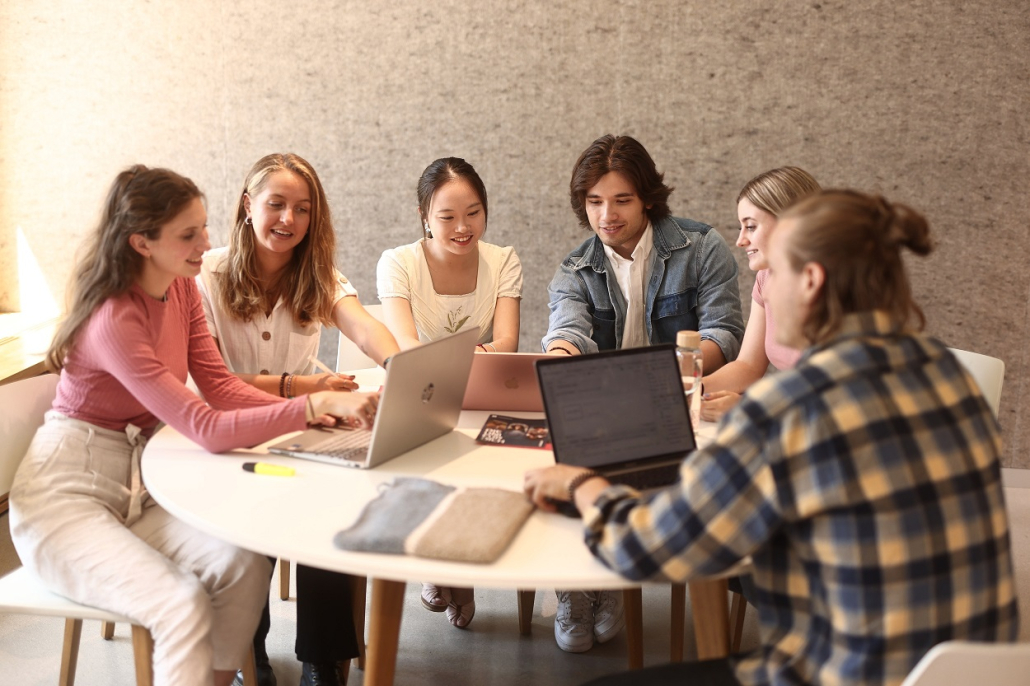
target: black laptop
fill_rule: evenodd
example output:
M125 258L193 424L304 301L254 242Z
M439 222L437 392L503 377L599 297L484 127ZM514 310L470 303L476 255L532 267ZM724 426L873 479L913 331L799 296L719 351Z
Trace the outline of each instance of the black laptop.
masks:
M576 356L557 356L537 361L536 367L556 463L587 467L600 473L613 483L624 483L642 490L670 485L678 481L680 464L697 447L673 345L659 345Z

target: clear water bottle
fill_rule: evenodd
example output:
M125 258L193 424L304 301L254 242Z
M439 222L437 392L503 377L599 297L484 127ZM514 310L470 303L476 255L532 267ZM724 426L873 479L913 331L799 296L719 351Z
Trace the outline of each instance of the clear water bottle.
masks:
M698 331L679 331L677 334L676 351L683 388L687 398L692 425L696 431L700 421L701 393L703 370L702 352L700 348L701 337Z

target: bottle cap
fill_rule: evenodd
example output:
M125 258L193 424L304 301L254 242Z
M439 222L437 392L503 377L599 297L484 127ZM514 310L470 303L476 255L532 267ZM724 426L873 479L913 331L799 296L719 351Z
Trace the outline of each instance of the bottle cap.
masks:
M690 331L684 330L677 333L676 343L677 347L698 349L700 346L701 338L699 332L695 331Z

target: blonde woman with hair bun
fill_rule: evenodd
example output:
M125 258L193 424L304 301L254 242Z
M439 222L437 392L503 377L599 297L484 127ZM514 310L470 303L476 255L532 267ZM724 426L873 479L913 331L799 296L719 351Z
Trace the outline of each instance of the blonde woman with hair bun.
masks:
M763 293L768 275L767 245L769 236L780 214L799 199L820 190L820 186L812 176L798 167L787 166L765 172L748 181L738 195L737 204L740 229L736 245L745 250L749 268L757 273L752 295L752 306L738 358L703 378L704 394L701 415L706 421L716 421L736 404L745 389L763 376L771 365L779 370L793 367L800 356L800 351L775 341L775 324L765 304Z

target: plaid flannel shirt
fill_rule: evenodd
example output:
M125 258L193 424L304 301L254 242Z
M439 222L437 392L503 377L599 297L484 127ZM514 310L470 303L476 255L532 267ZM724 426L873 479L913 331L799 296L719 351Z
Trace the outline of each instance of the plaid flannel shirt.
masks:
M753 386L721 423L715 441L683 462L680 484L646 498L622 485L607 489L585 516L586 543L603 562L629 579L680 581L721 572L751 555L762 647L738 660L735 671L743 684L899 684L922 656L937 642L952 639L1011 641L1017 637L1018 621L1007 520L1000 477L1001 444L998 423L969 375L940 342L923 336L892 332L882 312L850 316L834 341L808 349L795 369L769 376Z

